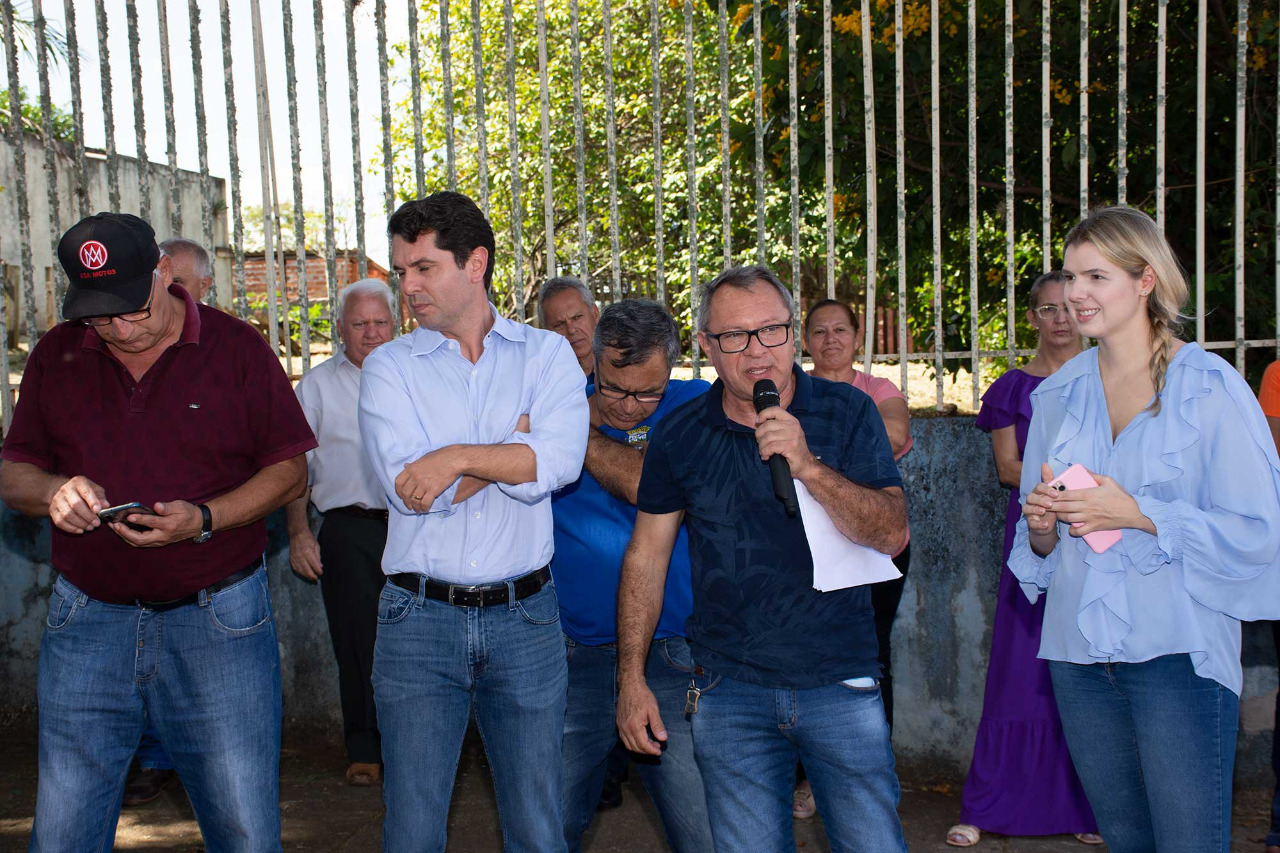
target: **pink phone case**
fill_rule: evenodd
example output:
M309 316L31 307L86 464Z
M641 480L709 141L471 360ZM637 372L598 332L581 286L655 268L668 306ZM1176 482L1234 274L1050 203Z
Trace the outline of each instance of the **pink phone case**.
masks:
M1073 464L1061 475L1047 485L1057 491L1095 488L1099 485L1081 464ZM1101 530L1085 534L1083 539L1095 553L1101 553L1121 540L1123 534L1118 530ZM1081 526L1078 521L1071 526Z

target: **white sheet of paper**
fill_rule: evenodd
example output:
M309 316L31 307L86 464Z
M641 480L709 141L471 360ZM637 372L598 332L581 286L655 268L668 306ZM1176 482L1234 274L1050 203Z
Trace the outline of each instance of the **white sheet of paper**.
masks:
M890 557L875 550L852 542L838 530L826 512L798 479L794 481L802 519L814 564L814 589L824 592L895 579L902 576L892 562Z

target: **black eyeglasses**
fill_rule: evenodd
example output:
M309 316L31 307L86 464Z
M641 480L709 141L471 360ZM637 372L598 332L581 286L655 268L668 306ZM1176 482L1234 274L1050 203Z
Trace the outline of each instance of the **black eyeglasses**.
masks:
M112 320L119 319L131 323L136 323L148 319L151 314L151 307L153 296L151 296L144 307L137 311L113 315L106 315L81 318L79 322L92 327L103 327L111 324Z
M650 404L661 402L665 394L666 386L657 391L629 391L597 383L596 390L603 396L615 400L622 400L633 396L638 403Z
M770 348L786 345L790 339L792 318L784 324L774 324L752 330L733 330L720 333L705 333L707 337L714 339L723 353L730 354L741 352L748 348L751 338L755 337L762 346Z

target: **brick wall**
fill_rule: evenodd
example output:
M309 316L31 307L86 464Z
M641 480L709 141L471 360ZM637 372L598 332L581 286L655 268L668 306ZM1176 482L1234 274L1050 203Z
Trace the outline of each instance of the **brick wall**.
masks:
M325 259L322 255L306 253L306 280L308 297L312 303L327 300L328 296ZM263 254L245 255L246 292L256 294L265 294L267 290L267 273ZM356 251L343 249L337 253L336 276L336 290L359 279L358 260ZM298 283L297 266L294 253L286 253L286 291L290 301L295 303L298 298ZM372 260L367 260L368 277L384 281L388 279L388 271Z

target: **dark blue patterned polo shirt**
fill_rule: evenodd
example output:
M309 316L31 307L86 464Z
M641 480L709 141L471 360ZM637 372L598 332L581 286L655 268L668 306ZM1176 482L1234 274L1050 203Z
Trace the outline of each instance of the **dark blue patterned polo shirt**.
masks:
M813 589L813 561L800 518L789 519L774 494L767 465L760 458L754 430L727 419L722 405L723 383L718 380L706 394L671 412L655 429L645 458L637 508L653 515L685 510L691 560L694 606L687 633L696 663L727 677L774 688L810 688L858 677L878 677L877 648L869 586L822 593ZM902 485L882 420L870 397L849 385L813 378L796 368L796 390L788 411L800 421L812 453L851 481L874 489Z

